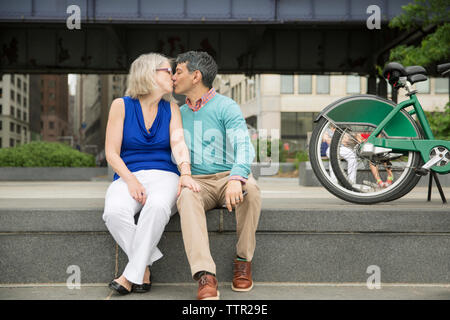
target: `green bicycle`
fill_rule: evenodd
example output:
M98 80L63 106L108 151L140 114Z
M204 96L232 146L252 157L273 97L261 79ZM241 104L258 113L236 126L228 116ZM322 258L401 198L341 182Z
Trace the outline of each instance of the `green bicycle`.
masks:
M347 97L334 102L325 108L315 120L317 124L312 133L309 145L309 155L312 168L320 183L330 192L341 199L358 204L370 204L398 199L412 190L423 176L431 172L442 174L450 173L450 141L435 140L427 119L411 85L418 82L427 80L426 71L422 66L403 67L400 63L393 62L386 65L383 75L395 89L405 88L409 99L397 105L391 101L372 95L359 95ZM438 72L444 75L450 74L450 63L438 66ZM323 143L327 143L328 147L325 156L321 150ZM417 120L412 117L416 114Z

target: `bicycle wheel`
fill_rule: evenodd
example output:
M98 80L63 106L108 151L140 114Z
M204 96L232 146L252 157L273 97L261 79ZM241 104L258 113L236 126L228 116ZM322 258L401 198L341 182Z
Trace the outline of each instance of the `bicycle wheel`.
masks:
M375 128L374 126L348 123L342 124L333 124L325 118L322 118L312 135L310 146L310 154L311 164L317 177L324 187L333 194L342 199L351 202L361 204L370 204L385 201L391 201L404 195L415 187L420 178L414 174L414 170L420 163L421 159L419 154L415 152L392 152L377 156L370 159L363 157L359 154L359 145L364 140L362 135L368 136ZM328 154L330 159L328 166L332 168L328 173L327 169L326 159L321 158L317 152L318 147L324 138L325 132L330 131L332 127L335 127ZM372 170L371 165L376 169L381 180L386 181L389 169L393 177L392 184L383 187L379 185ZM420 131L413 119L408 115L420 137ZM361 135L359 141L357 134Z

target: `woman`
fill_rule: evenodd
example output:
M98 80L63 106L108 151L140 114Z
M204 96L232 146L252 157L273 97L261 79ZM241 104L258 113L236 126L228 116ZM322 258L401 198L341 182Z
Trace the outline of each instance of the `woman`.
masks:
M188 150L184 140L181 117L178 105L172 102L171 94L173 90L172 71L169 59L159 54L143 54L132 63L128 77L128 86L125 97L116 99L112 102L106 131L105 152L107 160L115 172L114 180L109 187L106 194L103 219L112 236L127 255L129 261L122 275L110 283L109 287L121 294L127 294L131 292L147 292L151 286L149 265L163 256L156 246L172 214L176 212L176 199L182 187L187 187L196 192L200 192L200 187L190 176L190 159ZM136 226L134 219L135 214L141 212ZM172 160L172 153L176 164Z

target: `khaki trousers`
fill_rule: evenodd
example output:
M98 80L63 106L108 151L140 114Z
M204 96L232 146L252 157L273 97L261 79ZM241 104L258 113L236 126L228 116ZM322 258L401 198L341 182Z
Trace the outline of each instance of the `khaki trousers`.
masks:
M201 192L194 192L187 188L183 188L180 195L177 200L177 205L181 223L182 233L185 249L190 266L192 276L201 271L207 271L216 274L216 266L211 256L210 250L205 212L215 208L221 208L225 201L226 186L229 180L230 171L207 175L192 175L193 179L201 186ZM260 190L253 176L250 174L246 184L242 188L248 192L243 201L237 205L235 210L237 235L238 240L236 246L236 252L239 257L244 258L248 261L252 260L256 244L255 235L259 219L261 208L261 201Z

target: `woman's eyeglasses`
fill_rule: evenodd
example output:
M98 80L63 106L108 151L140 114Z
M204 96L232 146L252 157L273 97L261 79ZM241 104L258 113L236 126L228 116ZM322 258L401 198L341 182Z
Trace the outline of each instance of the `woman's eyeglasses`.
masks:
M172 74L172 68L170 67L166 68L159 68L155 70L158 71L164 71L168 72L171 76Z

